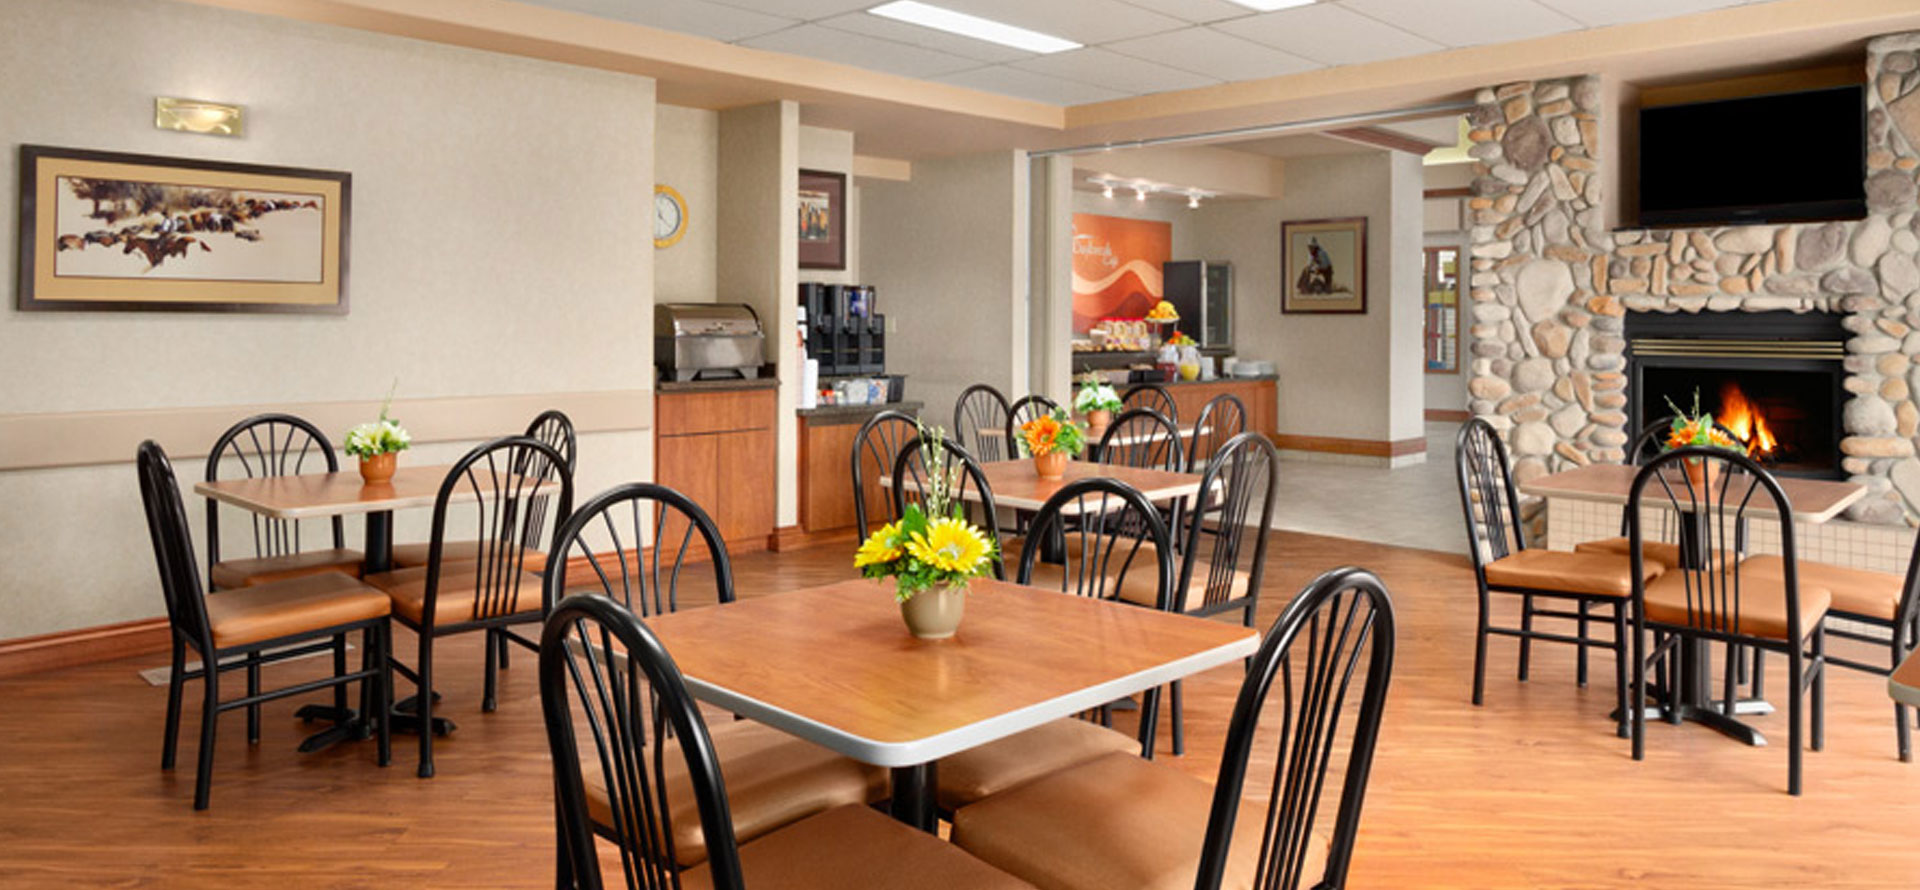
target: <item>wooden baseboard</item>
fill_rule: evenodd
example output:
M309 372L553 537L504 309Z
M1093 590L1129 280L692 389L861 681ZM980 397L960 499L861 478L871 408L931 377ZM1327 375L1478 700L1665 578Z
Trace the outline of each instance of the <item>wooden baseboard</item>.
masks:
M828 544L853 542L857 536L852 528L810 533L800 526L787 526L776 530L768 539L768 548L776 552L786 552L811 548Z
M1388 458L1423 453L1426 445L1424 437L1395 440L1370 440L1285 434L1270 434L1270 438L1279 449L1371 457Z
M168 651L170 629L167 618L153 618L0 641L0 678L114 660L135 655Z
M1470 412L1463 410L1431 409L1424 409L1424 419L1428 421L1445 422L1464 422L1470 418Z

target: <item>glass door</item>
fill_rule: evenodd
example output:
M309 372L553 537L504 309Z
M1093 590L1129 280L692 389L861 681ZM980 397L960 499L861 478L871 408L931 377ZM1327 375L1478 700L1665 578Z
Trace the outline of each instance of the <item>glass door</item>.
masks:
M1459 249L1455 247L1426 247L1423 253L1423 269L1425 302L1424 325L1424 350L1425 370L1429 373L1458 374L1459 328L1460 320Z

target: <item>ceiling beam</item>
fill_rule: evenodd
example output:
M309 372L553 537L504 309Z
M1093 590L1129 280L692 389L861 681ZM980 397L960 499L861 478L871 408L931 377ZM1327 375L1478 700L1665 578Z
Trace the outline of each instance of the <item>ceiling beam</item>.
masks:
M1422 157L1441 145L1398 132L1378 127L1362 126L1323 131L1322 135L1363 146L1406 152Z

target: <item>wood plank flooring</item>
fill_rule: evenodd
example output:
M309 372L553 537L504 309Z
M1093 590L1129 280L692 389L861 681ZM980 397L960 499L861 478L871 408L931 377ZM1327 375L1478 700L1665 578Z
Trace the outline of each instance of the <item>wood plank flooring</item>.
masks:
M1277 532L1259 620L1264 628L1298 587L1326 568L1353 563L1381 573L1394 592L1402 626L1395 676L1350 887L1920 888L1920 771L1894 758L1891 704L1882 679L1836 669L1828 684L1828 750L1808 754L1806 796L1785 795L1785 715L1756 718L1775 746L1747 749L1700 726L1651 726L1647 761L1635 764L1605 718L1613 697L1610 662L1597 658L1589 688L1574 685L1571 653L1560 647L1538 647L1532 681L1514 680L1515 644L1494 641L1486 706L1468 703L1474 614L1470 574L1462 556ZM262 744L248 747L239 711L222 720L211 811L190 809L197 697L189 689L179 769L168 775L157 769L165 690L147 685L134 671L165 662L150 656L0 682L0 887L551 887L550 779L531 656L520 652L504 678L497 714L479 713L480 655L477 636L440 645L443 713L460 723L459 733L437 745L438 778L417 780L411 737L397 737L394 766L378 770L370 742L302 756L292 750L304 730L292 717L297 700L267 706ZM1188 683L1188 757L1165 761L1212 780L1239 671L1226 667ZM766 595L852 576L846 547L741 557L736 563L743 595ZM272 680L311 676L323 661L279 665ZM399 651L411 659L412 640L402 632Z

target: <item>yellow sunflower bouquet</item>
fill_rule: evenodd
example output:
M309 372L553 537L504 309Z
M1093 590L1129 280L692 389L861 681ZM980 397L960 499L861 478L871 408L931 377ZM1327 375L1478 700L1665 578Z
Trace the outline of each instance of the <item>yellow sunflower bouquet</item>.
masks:
M923 504L909 504L899 520L882 526L859 545L853 563L867 579L896 578L895 600L904 603L920 591L945 586L964 590L970 579L989 573L997 548L992 538L965 519L959 504L951 499L955 479L946 466L944 447L938 430L929 433L923 429L923 454L927 455L928 483Z

